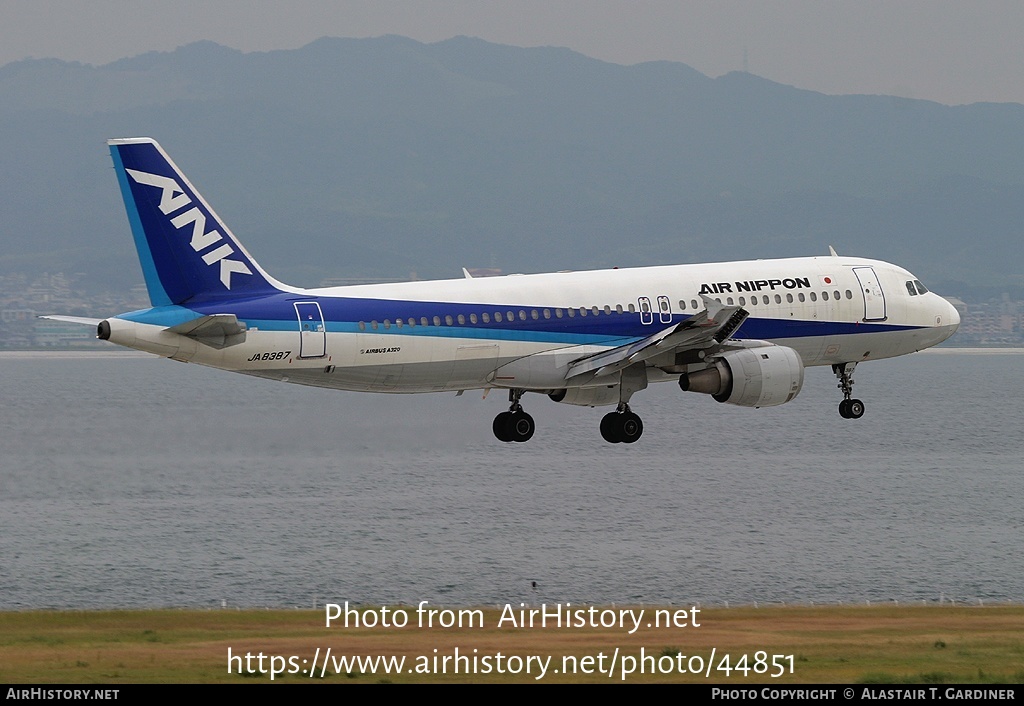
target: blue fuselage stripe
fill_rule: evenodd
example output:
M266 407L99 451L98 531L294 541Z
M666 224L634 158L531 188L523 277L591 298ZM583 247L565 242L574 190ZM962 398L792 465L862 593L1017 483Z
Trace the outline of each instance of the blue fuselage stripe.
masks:
M557 317L555 307L547 307L551 318L531 318L534 311L543 312L545 308L530 306L368 299L345 297L309 297L283 292L267 297L196 303L189 307L166 306L124 314L119 318L168 327L174 326L204 315L232 313L250 329L269 331L299 331L299 326L294 303L316 301L321 305L326 332L521 341L575 345L618 345L644 337L687 319L690 315L674 314L668 323L655 314L651 324L643 324L639 313L588 314ZM910 330L918 327L873 323L757 318L751 315L733 337L743 339L773 340ZM494 313L500 311L504 321L494 321ZM485 311L491 319L487 324L481 320ZM526 312L526 320L520 319L519 310ZM477 316L477 323L470 323L470 315ZM434 326L434 316L443 323ZM446 317L451 317L452 325L446 325ZM465 323L457 323L460 314ZM510 310L514 318L508 320Z

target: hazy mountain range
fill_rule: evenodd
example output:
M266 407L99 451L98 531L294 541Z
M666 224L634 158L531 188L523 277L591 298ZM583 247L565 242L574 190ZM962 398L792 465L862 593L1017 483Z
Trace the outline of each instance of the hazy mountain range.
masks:
M897 261L929 282L1024 283L1024 105L1012 104L945 105L887 96L830 96L785 86L741 72L712 79L682 64L659 62L620 67L557 48L513 48L464 37L428 45L397 36L365 40L323 39L297 50L245 54L207 41L96 67L47 59L20 61L0 68L0 197L3 207L0 272L85 272L104 286L127 286L142 281L104 139L146 135L157 139L264 267L284 281L308 287L338 276L458 277L462 266L493 266L511 272L826 254L831 243L841 253Z

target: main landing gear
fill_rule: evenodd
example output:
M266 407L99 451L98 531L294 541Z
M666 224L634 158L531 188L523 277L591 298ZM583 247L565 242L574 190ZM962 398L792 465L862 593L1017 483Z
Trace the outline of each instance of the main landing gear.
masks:
M510 389L509 393L510 409L497 415L493 422L492 429L496 438L504 442L526 442L534 435L535 425L533 418L523 410L519 400L526 390L520 389Z
M631 411L627 403L620 403L617 410L604 415L600 424L600 431L603 438L610 443L632 443L638 440L643 432L643 425L639 416Z
M535 431L535 423L532 417L523 410L520 400L526 390L513 388L509 393L510 409L495 416L492 426L493 433L498 440L505 442L524 442L532 438ZM643 432L643 424L639 416L631 411L627 403L620 401L616 411L606 414L601 420L600 431L603 438L610 443L633 443L639 439Z
M845 419L858 419L862 417L865 411L865 404L860 399L851 399L853 384L852 374L856 366L856 362L832 365L833 371L840 381L838 387L844 393L844 399L839 405L839 414Z

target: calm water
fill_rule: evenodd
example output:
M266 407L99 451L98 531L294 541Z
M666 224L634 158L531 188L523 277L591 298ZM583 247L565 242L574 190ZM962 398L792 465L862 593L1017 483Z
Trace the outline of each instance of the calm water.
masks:
M632 447L601 442L597 425L603 411L559 405L534 394L523 399L539 426L528 444L501 444L490 435L491 418L506 405L502 394L379 396L301 388L153 358L0 358L3 403L0 412L0 608L165 606L306 606L326 602L481 604L514 601L705 603L1024 600L1024 445L1020 425L1024 355L935 353L861 365L855 377L868 411L861 421L843 421L835 411L840 397L829 369L810 369L802 394L788 406L759 410L734 408L664 383L634 397L634 408L645 420L645 436Z

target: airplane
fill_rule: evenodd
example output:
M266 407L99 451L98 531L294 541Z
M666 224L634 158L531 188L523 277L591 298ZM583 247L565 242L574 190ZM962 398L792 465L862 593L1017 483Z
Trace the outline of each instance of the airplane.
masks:
M859 419L866 405L852 396L854 369L862 362L904 355L936 345L953 335L961 321L955 308L902 267L876 260L839 256L831 246L829 256L484 277L421 281L306 289L284 285L262 269L157 142L150 138L109 139L108 143L152 307L100 320L65 316L45 317L97 326L97 338L176 360L298 384L364 392L405 393L506 389L510 406L494 418L491 431L502 442L525 442L533 436L536 425L521 403L525 392L543 393L555 402L589 407L614 406L600 421L600 434L609 443L634 443L643 435L643 420L629 407L633 396L654 382L675 381L682 390L708 395L718 402L757 408L789 403L802 390L805 367L831 365L843 395L838 411L843 418Z

